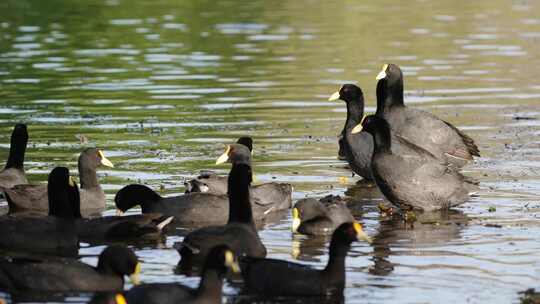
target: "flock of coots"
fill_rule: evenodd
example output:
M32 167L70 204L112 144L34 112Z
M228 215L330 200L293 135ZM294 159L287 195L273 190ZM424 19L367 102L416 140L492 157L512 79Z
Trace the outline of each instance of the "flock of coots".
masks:
M222 281L227 278L240 285L242 295L267 298L293 297L342 298L345 285L345 259L353 241L371 241L352 215L345 200L338 196L300 199L292 206L292 185L284 183L253 184L252 162L253 140L246 136L229 145L215 164L231 163L228 177L219 176L212 172L202 172L196 179L186 182L186 194L173 197L163 197L147 186L134 184L122 188L115 197L118 216L99 216L106 206L106 195L100 186L96 171L102 166L114 167L101 150L90 147L81 153L78 162L80 189L66 167L55 167L49 175L47 184L28 184L23 165L28 138L27 127L19 123L13 130L9 157L4 170L0 172L0 185L10 212L0 217L0 290L10 293L12 297L77 292L94 292L93 303L222 303ZM404 105L402 72L397 65L387 64L377 77L377 112L372 115L364 115L364 97L361 89L353 84L344 84L329 100L344 100L347 107L347 118L339 140L339 156L347 161L353 172L376 184L387 200L402 212L419 212L451 208L468 200L477 187L474 181L460 173L460 169L480 153L478 148L470 137L451 124L429 113ZM323 269L314 269L305 265L269 258L257 230L268 216L292 208L292 232L308 235L331 235L327 266ZM193 288L177 283L139 284L140 261L127 244L162 240L172 226L191 229L182 241L174 244L181 257L178 268L182 273L201 276L199 287ZM93 267L76 259L81 243L109 245L99 256L97 266ZM135 287L124 291L124 276L130 276ZM140 205L141 214L125 215L121 213Z

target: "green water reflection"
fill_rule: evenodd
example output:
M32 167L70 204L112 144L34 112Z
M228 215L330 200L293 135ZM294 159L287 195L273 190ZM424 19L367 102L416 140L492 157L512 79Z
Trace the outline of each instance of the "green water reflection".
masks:
M356 82L363 88L369 111L374 111L375 76L383 63L390 61L402 66L406 76L407 103L427 109L463 128L478 141L484 157L466 173L480 179L485 186L480 198L465 206L462 211L474 220L486 220L485 206L496 204L500 212L488 218L515 225L530 216L518 207L538 194L539 175L526 169L539 167L537 136L540 131L534 120L513 126L512 115L540 116L540 73L540 4L532 0L462 1L321 1L309 0L287 1L125 1L119 0L93 1L7 1L0 2L0 159L7 157L10 128L18 121L28 122L31 140L27 158L31 181L43 181L51 167L67 164L74 168L77 155L83 147L75 135L84 134L93 145L103 148L117 168L101 172L103 184L110 199L119 187L136 180L165 190L166 195L183 191L183 180L212 165L225 143L247 133L256 139L255 170L261 181L278 180L294 182L296 198L308 195L341 194L357 182L355 177L342 184L337 179L350 174L336 158L336 137L343 125L345 105L326 100L343 82ZM374 254L368 245L358 245L350 265L348 303L367 295L375 302L394 301L415 302L482 301L503 302L518 298L516 292L532 286L540 268L538 264L538 224L531 225L527 231L501 230L500 239L477 223L445 239L444 246L454 256L433 254L426 265L417 258L414 245L399 249L397 256L385 251L384 260L395 263L389 276L378 276L366 270ZM274 256L290 259L289 219L262 231L263 239ZM176 263L174 250L164 250L165 260L153 259L149 252L137 252L149 259L154 271L146 275L146 281L157 281ZM381 224L372 208L380 199L377 195L356 198L370 233L378 233ZM525 239L520 257L496 251L508 238ZM529 149L518 156L508 151L504 144L526 145ZM474 264L488 259L492 262L479 268ZM461 274L472 283L463 287ZM492 237L493 247L481 242ZM227 167L218 167L218 172L227 173Z

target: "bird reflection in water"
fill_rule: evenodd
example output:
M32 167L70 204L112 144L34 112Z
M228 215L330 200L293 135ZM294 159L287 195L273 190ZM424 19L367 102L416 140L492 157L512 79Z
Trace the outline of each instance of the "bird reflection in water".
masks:
M320 262L320 259L318 257L325 255L325 250L330 240L331 235L323 236L307 236L299 234L293 234L292 236L291 255L293 258L301 261L312 262Z
M469 218L462 212L458 210L447 210L432 212L416 213L416 219L414 223L406 222L401 214L395 213L390 217L386 218L381 218L377 234L373 237L373 241L372 245L374 249L373 258L374 265L368 270L371 274L383 276L391 273L394 269L394 264L388 260L391 255L412 254L406 251L421 249L423 255L430 255L430 248L441 244L445 244L453 240L459 239L461 231L468 224ZM431 253L440 255L440 251Z

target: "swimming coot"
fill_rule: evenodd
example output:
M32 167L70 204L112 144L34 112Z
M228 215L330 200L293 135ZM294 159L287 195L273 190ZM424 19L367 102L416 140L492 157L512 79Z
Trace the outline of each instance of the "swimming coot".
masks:
M100 254L97 267L93 267L74 259L60 258L50 260L37 258L12 259L6 258L0 259L0 290L8 291L14 293L45 292L58 292L77 291L81 292L122 290L124 285L124 275L131 276L133 282L138 284L138 275L141 267L136 256L133 251L124 246L114 245L108 247Z
M370 241L369 237L364 233L360 224L355 222L341 224L333 233L329 250L329 257L327 265L324 269L318 270L305 265L282 260L248 257L241 258L240 263L244 280L246 293L265 296L342 296L345 285L345 259L353 241L361 240Z
M201 279L197 288L190 287L177 283L160 283L144 284L133 287L128 291L124 292L124 296L128 304L170 304L183 303L188 304L203 303L222 303L222 290L223 280L226 274L230 271L238 273L240 270L232 250L226 245L221 245L213 248L209 253L202 272Z
M115 195L115 202L118 209L123 212L140 204L143 213L150 213L154 212L175 216L175 223L186 226L217 225L227 223L229 211L229 199L226 193L221 194L206 192L201 193L195 192L173 197L162 197L147 186L134 184L123 188ZM251 197L250 201L254 219L258 221L264 220L269 213L290 208L292 187L288 184L278 184L278 186L270 185L268 189L265 185L250 188ZM216 162L220 163L229 161L234 164L245 164L249 166L251 157L250 151L246 146L239 144L230 144Z
M10 188L16 185L28 183L24 169L24 160L28 139L27 126L24 124L17 124L14 128L11 136L9 156L4 169L0 173L0 188Z
M292 215L293 219L292 223L293 225L292 229L294 233L299 233L309 235L327 235L332 233L342 223L355 221L349 209L345 200L338 196L329 195L318 200L313 198L308 198L297 201L293 208Z
M80 192L81 208L82 215L86 217L97 214L105 209L106 196L99 183L96 172L97 168L101 165L113 168L113 164L107 159L102 151L94 148L88 148L81 153L78 160L78 164L81 186ZM47 191L47 185L43 184L21 184L5 190L9 207L11 213L16 212L27 212L35 214L47 214L48 210Z
M292 202L292 188L291 184L270 182L258 185L250 185L251 199L252 203L266 208L266 214L270 212L275 212L290 209ZM186 189L186 193L203 192L217 194L227 194L227 177L218 175L211 171L204 171L195 179L185 182ZM251 164L251 158L241 157L236 157L235 153L241 155L238 151L237 146L241 144L247 147L253 155L253 140L249 137L240 137L235 145L229 145L226 151L216 163L220 164L227 162L232 164L242 162ZM254 217L258 220L258 210L254 207Z
M74 205L74 196L78 196L78 191L74 193L73 186L73 182L70 180L68 168L58 167L52 170L48 177L48 190L49 216L41 217L22 217L10 215L5 215L0 217L0 248L4 251L66 256L76 256L79 248L79 240L76 232L75 223L75 219L80 217L80 211L77 205Z

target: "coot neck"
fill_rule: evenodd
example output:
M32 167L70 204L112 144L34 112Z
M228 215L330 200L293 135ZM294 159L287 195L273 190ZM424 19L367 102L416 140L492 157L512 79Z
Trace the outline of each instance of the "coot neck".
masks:
M404 107L403 86L403 79L397 80L391 83L385 78L378 81L376 93L377 97L377 106L376 115L381 117L391 109L394 107Z
M387 124L385 124L380 126L372 133L374 140L374 152L381 153L391 153L391 135L390 130Z
M90 168L84 164L81 160L79 160L78 165L79 174L80 178L80 184L82 189L99 188L101 188L99 183L98 180L96 170L95 168Z
M324 271L331 281L344 284L345 280L345 260L347 255L350 248L350 243L345 241L338 238L332 238L330 245L329 254L329 259L326 267Z
M24 161L25 153L27 145L27 140L28 140L27 136L13 134L11 138L10 146L10 150L7 163L6 164L5 169L12 168L19 169L23 169L24 165Z
M56 189L50 186L48 188L48 194L49 216L54 216L60 218L66 219L70 219L81 218L80 209L80 201L79 192L77 187L70 187L67 189Z
M72 211L72 206L70 205L68 193L57 194L49 195L48 199L49 205L49 216L53 216L61 218L69 219L70 218L74 218ZM50 193L52 189L49 189L49 193Z
M348 131L352 130L353 128L361 122L363 116L364 110L364 103L362 98L358 98L357 100L354 100L346 102L347 108L347 118L345 124L345 130Z
M250 200L250 193L249 188L252 174L250 166L246 164L234 164L229 175L228 182L229 212L229 218L228 223L241 223L253 225L255 227L253 219L252 210Z
M203 297L208 300L212 303L221 303L222 295L222 284L223 280L218 273L216 269L204 269L202 277L199 286L197 289L196 293L199 298Z

